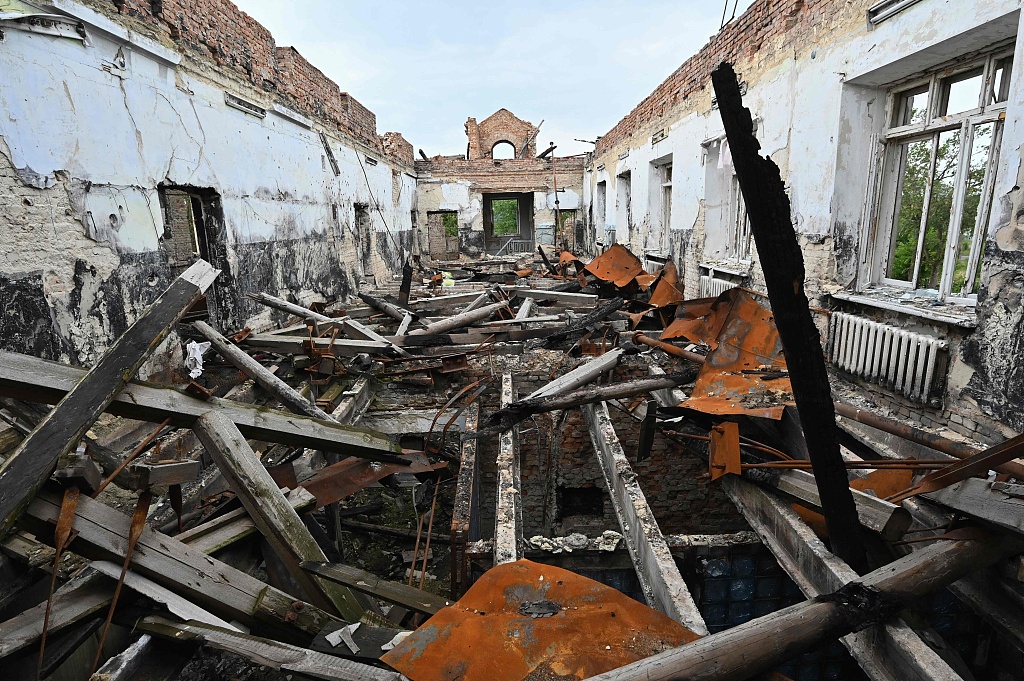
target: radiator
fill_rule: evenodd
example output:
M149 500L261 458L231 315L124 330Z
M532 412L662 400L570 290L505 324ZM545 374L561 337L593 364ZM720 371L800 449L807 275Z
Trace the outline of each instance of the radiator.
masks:
M940 361L948 347L948 342L934 337L905 330L846 313L833 312L830 323L830 358L833 365L863 379L876 383L919 402L926 403L940 380Z
M717 297L725 291L737 286L734 282L716 278L708 275L701 275L699 282L699 289L700 297Z

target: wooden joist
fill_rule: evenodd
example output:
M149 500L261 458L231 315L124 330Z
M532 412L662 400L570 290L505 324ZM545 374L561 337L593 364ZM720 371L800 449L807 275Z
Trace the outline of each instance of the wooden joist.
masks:
M480 465L477 456L477 439L472 436L477 429L479 418L479 402L475 402L466 410L466 421L461 446L461 456L454 501L452 506L451 541L451 585L453 597L459 598L469 586L469 566L466 557L466 546L469 541L474 541L479 533L479 495L478 482Z
M546 396L558 395L581 387L593 381L602 374L614 368L618 363L624 353L623 349L615 348L607 352L584 362L574 369L536 390L525 398L524 401Z
M73 449L98 417L131 379L149 355L156 350L181 318L212 284L220 271L200 259L174 281L168 288L121 337L116 340L95 365L15 449L0 466L0 535L7 533L23 511L26 504L52 474L59 458Z
M298 566L304 561L327 561L324 553L234 424L212 410L199 419L193 429L208 452L212 457L262 534L290 574L311 601L330 612L332 608L348 621L358 621L363 612L351 592L327 581L309 575Z
M522 513L521 482L518 442L518 427L513 427L499 434L499 451L496 462L497 472L497 480L494 543L494 565L515 561L522 557ZM504 408L515 399L515 393L512 373L503 373L502 378L500 404Z
M351 338L358 340L365 340L383 343L387 344L392 351L402 357L411 357L410 353L404 350L366 326L355 320L348 319L342 322L342 327L347 335Z
M296 673L305 677L330 681L400 681L403 677L397 673L323 653L273 640L226 630L194 622L178 623L156 616L142 618L136 625L137 630L174 641L191 641L248 658L261 664L286 673Z
M147 528L142 531L132 558L131 569L229 621L236 619L250 627L260 622L278 631L287 638L294 638L299 634L315 635L326 624L337 620L309 602L297 609L295 598L264 583L175 539ZM84 495L78 502L74 527L79 533L71 546L71 550L90 559L123 562L130 517ZM44 487L31 502L21 520L26 529L49 541L60 510L62 496L58 490Z
M205 401L174 389L139 383L129 383L104 411L120 416L159 423L170 417L172 426L190 428L201 415L213 409L229 418L247 437L258 440L344 453L354 456L395 463L404 461L396 455L401 451L385 437L367 430L348 427L326 420L319 420L215 397ZM34 402L57 403L87 372L77 368L24 355L0 351L0 394Z
M502 301L464 312L434 322L423 327L409 332L406 337L437 334L442 334L471 324L489 317L500 309L508 309L508 301Z
M343 564L335 563L303 562L302 569L326 579L392 603L400 605L414 611L430 615L451 604L448 600L429 592L399 583L385 580L369 572Z
M281 354L304 354L310 339L306 336L267 334L253 334L240 343L248 349ZM336 356L344 356L351 357L361 353L376 354L385 354L390 351L390 344L381 342L366 340L319 338L313 338L311 344L319 350L329 350Z
M507 293L517 298L553 301L567 305L592 306L596 304L599 298L594 294L573 293L543 289L535 289L524 287L500 287Z
M588 404L581 408L588 425L590 435L626 544L648 603L653 607L697 634L706 636L708 629L681 575L649 505L626 456L612 424L606 403Z
M829 551L813 532L787 504L753 484L734 476L726 476L721 481L725 490L738 509L808 599L836 591L847 583L858 579L857 573ZM842 638L842 642L872 681L903 681L908 678L928 681L935 679L957 680L960 676L900 618L895 617L885 622Z

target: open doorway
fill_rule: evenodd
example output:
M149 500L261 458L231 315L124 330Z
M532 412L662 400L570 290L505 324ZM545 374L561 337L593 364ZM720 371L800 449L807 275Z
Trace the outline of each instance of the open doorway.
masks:
M221 270L222 274L206 296L191 308L183 320L209 319L220 325L229 319L234 302L226 298L224 282L231 277L228 267L224 220L220 196L214 189L194 186L161 184L157 189L164 220L164 232L160 238L161 248L172 277L177 277L197 260L201 258Z
M431 258L439 261L457 259L459 255L458 236L458 214L454 211L439 211L435 212L428 212L428 247Z
M484 194L484 228L487 251L492 254L509 255L534 251L533 193Z

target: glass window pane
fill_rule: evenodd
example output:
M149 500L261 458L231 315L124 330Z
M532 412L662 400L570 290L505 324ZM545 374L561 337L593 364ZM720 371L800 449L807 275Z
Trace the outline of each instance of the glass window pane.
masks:
M953 292L970 293L964 290L966 281L972 242L981 217L980 223L984 225L986 216L979 216L979 208L982 202L982 192L989 161L995 129L995 122L975 126L966 181L966 192L961 216L960 235L957 244L957 256L952 287Z
M893 230L886 276L892 279L909 282L913 275L917 247L924 206L925 190L930 165L931 151L934 138L901 144L897 150L895 160L898 169L899 181L897 186L896 211L893 221Z
M937 115L952 115L979 108L979 100L983 79L983 68L979 67L943 80L941 84L942 97L940 110Z
M917 283L917 288L937 289L942 273L946 239L949 227L961 146L961 130L942 132L938 137L938 144L933 174Z
M988 99L989 104L1006 101L1008 97L1008 93L1013 60L1012 56L999 60L996 65L992 81L991 88Z
M897 97L894 113L893 126L899 126L923 123L927 116L928 92L928 85L926 84L900 93Z

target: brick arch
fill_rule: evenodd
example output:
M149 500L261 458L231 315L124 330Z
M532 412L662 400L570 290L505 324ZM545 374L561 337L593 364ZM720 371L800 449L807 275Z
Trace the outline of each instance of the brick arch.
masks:
M467 120L466 131L469 142L469 159L490 158L494 146L501 142L509 142L516 150L517 156L530 157L536 155L536 136L540 129L528 121L522 120L506 109L502 108L478 124L474 117Z

